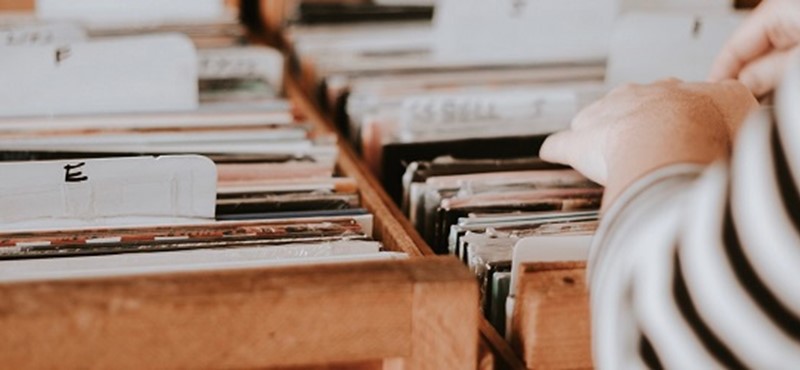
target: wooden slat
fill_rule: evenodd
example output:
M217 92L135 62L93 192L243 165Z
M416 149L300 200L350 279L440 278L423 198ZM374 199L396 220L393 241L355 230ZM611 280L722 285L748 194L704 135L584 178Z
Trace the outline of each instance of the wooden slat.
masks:
M482 316L479 325L482 341L493 353L495 357L495 364L497 368L511 370L525 370L525 365L517 355L512 348L508 341L506 341L488 321L485 317Z
M519 279L511 331L512 345L522 357L529 369L587 369L592 368L589 301L585 279L585 262L555 262L553 263L533 263L523 265Z
M477 370L495 370L495 357L491 349L490 349L485 341L481 340L479 344L478 351L478 361Z
M441 369L417 364L459 365L451 368L474 368L476 360L474 352L477 330L465 330L464 326L476 328L478 312L469 309L477 304L477 285L467 270L453 258L435 258L356 264L294 267L83 280L20 283L0 285L0 360L5 368L117 369L166 368L278 368L291 366L328 364L402 360L403 368ZM428 339L417 343L419 336Z

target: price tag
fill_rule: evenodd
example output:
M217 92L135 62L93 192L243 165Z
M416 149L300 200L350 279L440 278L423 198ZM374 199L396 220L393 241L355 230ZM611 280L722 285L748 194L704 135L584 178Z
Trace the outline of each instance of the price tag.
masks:
M186 36L174 34L108 39L80 43L3 49L3 56L0 60L0 116L18 116L173 111L192 110L198 107L197 60L193 44Z
M74 20L89 23L112 24L155 24L167 22L216 19L225 15L224 1L220 0L36 0L36 14L38 18L47 20L58 19Z
M283 70L283 56L276 50L264 47L238 47L240 48L203 49L198 51L199 66L198 73L200 79L260 78L266 81L278 89L282 86Z
M79 42L85 41L87 37L86 31L77 25L69 23L56 23L52 24L29 24L6 26L0 26L0 47L48 45Z
M542 62L602 61L606 56L608 44L617 10L617 0L499 0L495 1L475 0L441 0L437 6L434 18L435 32L435 51L438 58L498 62Z
M196 218L213 219L215 213L216 193L216 169L214 163L207 158L199 156L164 156L157 158L148 157L5 163L0 165L3 180L0 184L0 220L4 229L14 228L15 223L22 223L27 228L36 228L37 224L54 228L77 220L102 222L106 218L137 217L138 221L149 218L165 219Z
M611 87L627 82L646 83L670 77L674 77L689 81L704 81L718 53L726 41L741 22L742 14L719 14L695 15L669 13L631 13L622 17L612 39L606 79L607 85Z

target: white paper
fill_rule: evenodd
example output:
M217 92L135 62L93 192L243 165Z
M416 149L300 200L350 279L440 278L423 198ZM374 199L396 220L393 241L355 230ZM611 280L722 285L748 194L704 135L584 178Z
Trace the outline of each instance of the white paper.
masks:
M153 218L161 220L170 219L213 219L215 214L216 196L216 169L214 163L204 156L171 156L57 161L9 162L0 164L3 180L0 184L0 229L7 230L21 229L54 228L79 224L93 225L98 223L107 224L109 219L128 219L131 223Z
M404 129L414 131L424 131L436 126L450 126L455 130L460 125L467 125L473 122L504 122L523 119L532 123L556 120L569 121L577 111L577 96L575 92L566 90L522 90L510 91L506 90L496 92L443 94L405 98L401 105L400 122Z
M529 89L523 90L469 93L442 94L407 97L400 106L398 138L402 141L424 140L428 138L438 138L483 137L509 135L544 134L565 129L578 110L578 98L576 92L568 90L545 90Z
M705 81L714 60L724 44L741 22L742 14L718 14L696 15L669 13L630 13L621 18L612 38L606 80L608 86L613 87L623 83L647 83L670 77L674 77L689 81Z
M506 314L506 319L505 328L506 340L511 341L511 336L513 332L512 322L514 315L514 309L516 302L515 296L510 294L506 299L506 304L505 308ZM513 274L512 276L512 283L513 281Z
M36 0L36 13L38 18L45 19L66 19L92 23L99 22L109 24L156 24L171 21L180 21L203 20L218 18L224 15L225 11L224 2L220 0Z
M277 90L281 90L283 82L283 56L279 51L270 48L258 46L254 47L246 47L198 50L198 78L204 79L249 78L259 78L266 81Z
M46 23L42 24L0 25L0 47L32 46L41 45L49 45L80 42L87 40L87 32L76 24L70 23Z
M197 60L193 44L185 35L167 34L112 39L54 46L36 46L21 48L5 48L0 63L0 116L16 116L140 112L175 111L196 109L198 105Z
M512 275L510 289L511 294L515 294L520 267L522 263L537 262L576 261L583 261L587 260L592 237L591 235L565 235L563 236L537 236L520 239L515 245L512 260Z
M539 62L598 61L606 57L608 44L618 7L616 0L441 0L437 6L434 17L435 31L435 51L438 58L447 59L467 59L483 61L516 61Z

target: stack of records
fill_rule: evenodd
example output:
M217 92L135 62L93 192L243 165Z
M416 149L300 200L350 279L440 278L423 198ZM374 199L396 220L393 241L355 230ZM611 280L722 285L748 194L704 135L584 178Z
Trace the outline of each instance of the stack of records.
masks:
M505 305L515 245L528 238L544 236L571 238L592 236L597 225L603 189L571 169L541 161L537 152L547 134L568 128L573 115L605 93L605 58L577 58L562 61L538 58L484 58L444 53L439 49L442 19L385 20L327 23L309 22L299 17L286 28L284 37L292 53L293 70L302 87L334 120L420 234L437 254L454 254L470 267L481 282L484 312L502 333L505 325Z
M372 239L373 217L363 208L355 180L336 175L338 150L335 135L305 120L284 96L283 57L277 50L247 42L241 25L236 24L221 1L198 1L199 15L172 20L168 4L134 21L105 7L91 14L108 18L84 19L77 10L55 1L40 9L37 17L6 17L0 66L0 171L5 178L0 190L0 281L10 281L335 262L396 259L406 255L384 251L381 243Z
M692 80L703 79L717 49L740 19L729 2L612 1L582 1L566 3L559 1L486 3L478 0L439 0L431 18L412 17L408 8L408 19L375 17L351 22L344 12L338 22L321 22L311 17L287 18L282 37L291 53L290 64L301 88L327 113L382 183L388 193L436 253L456 255L475 272L482 286L484 312L502 333L506 326L506 298L513 295L512 270L521 263L554 260L586 260L590 240L596 228L603 189L569 168L543 162L537 156L546 135L569 128L574 116L618 84L634 82L645 83L671 76ZM400 0L376 4L412 7L420 2ZM335 11L334 5L320 8ZM351 6L339 1L341 8Z

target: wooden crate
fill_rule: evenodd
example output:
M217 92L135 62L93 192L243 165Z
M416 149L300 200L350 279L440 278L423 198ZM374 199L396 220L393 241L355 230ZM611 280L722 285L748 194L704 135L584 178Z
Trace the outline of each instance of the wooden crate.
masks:
M146 276L0 284L0 360L6 368L114 369L173 368L258 368L271 369L298 368L429 369L474 369L477 358L478 329L477 286L469 272L453 258L418 258L402 261L254 269Z

